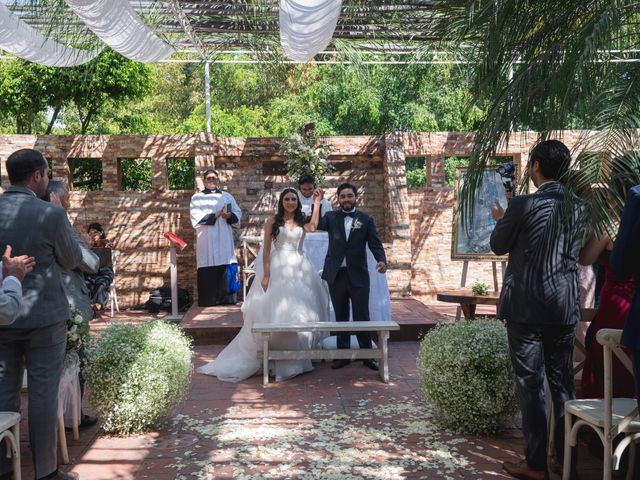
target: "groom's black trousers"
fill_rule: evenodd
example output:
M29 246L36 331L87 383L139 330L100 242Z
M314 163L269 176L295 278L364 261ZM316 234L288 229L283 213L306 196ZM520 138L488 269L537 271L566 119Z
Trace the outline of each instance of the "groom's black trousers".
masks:
M355 287L349 281L347 269L343 267L339 269L334 282L329 286L329 290L337 321L349 321L349 303L351 303L354 321L369 321L369 285L362 287ZM371 338L369 332L358 332L356 334L360 348L372 348ZM337 349L350 349L350 333L341 333L337 335Z

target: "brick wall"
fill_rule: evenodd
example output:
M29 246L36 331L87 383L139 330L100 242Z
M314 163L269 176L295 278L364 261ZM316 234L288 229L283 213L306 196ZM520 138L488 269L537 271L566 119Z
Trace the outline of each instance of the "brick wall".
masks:
M70 179L69 159L78 158L101 159L103 167L103 190L98 192L72 191L70 216L76 228L84 231L89 223L97 221L107 228L109 238L121 252L117 275L118 296L123 306L143 304L149 290L170 282L168 245L162 234L171 230L190 244L178 256L178 273L179 285L195 293L195 271L194 232L190 224L188 206L193 191L168 190L166 159L177 157L194 158L197 189L202 188L201 173L212 166L219 170L223 185L235 197L243 211L242 229L237 234L258 234L266 217L274 211L280 190L291 183L284 175L283 157L278 156L279 140L271 138L216 138L207 134L177 136L56 136L0 135L0 167L2 188L10 184L6 174L6 160L9 154L20 148L36 148L52 161L53 178ZM320 139L331 147L331 160L337 169L327 178L325 187L329 200L335 204L335 190L339 183L349 180L360 187L360 208L374 216L389 258L390 268L388 275L392 296L413 295L422 300L432 300L437 289L458 286L463 263L450 260L453 195L451 189L444 187L444 158L452 155L469 156L474 136L469 133L436 132L393 134L384 136L328 137ZM145 192L120 191L120 163L121 158L152 158L152 188ZM404 161L406 156L426 156L430 187L407 190ZM529 150L537 138L534 132L513 135L511 143L500 150L499 155L510 155L523 166L526 162ZM468 280L492 283L491 264L474 262L470 266ZM570 147L576 142L580 132L563 132L563 139Z

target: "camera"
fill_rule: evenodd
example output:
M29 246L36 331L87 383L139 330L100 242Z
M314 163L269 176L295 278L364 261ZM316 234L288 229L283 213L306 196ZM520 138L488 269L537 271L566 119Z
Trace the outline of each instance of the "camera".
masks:
M513 193L515 189L515 168L513 163L509 162L499 166L495 171L500 175L504 188L507 193Z

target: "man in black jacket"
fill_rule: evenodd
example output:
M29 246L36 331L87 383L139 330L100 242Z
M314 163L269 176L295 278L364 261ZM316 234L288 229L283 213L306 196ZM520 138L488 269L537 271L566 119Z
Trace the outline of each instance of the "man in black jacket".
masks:
M516 478L543 480L547 475L547 418L544 389L544 378L546 372L554 407L556 456L562 462L564 438L564 402L575 398L572 357L576 325L580 318L577 262L584 234L584 205L559 182L566 175L571 159L567 146L556 140L549 140L536 145L531 154L529 164L530 178L538 189L536 193L512 198L505 213L496 203L492 211L497 223L491 237L491 249L498 255L510 254L505 276L498 311L499 318L506 320L511 358L516 377L522 417L526 459L519 463L504 463L505 470Z
M386 270L386 257L373 220L370 216L356 209L357 199L357 189L353 184L343 183L337 189L338 202L341 209L329 212L321 218L317 229L327 231L329 238L329 244L322 275L323 279L327 281L337 321L349 321L349 303L351 303L354 321L369 321L369 289L370 283L367 265L366 246L368 245L377 263L377 271L383 274ZM359 332L357 336L360 348L372 348L371 338L368 332ZM337 336L337 349L350 349L350 334L344 333ZM332 368L337 369L349 364L350 360L338 359L332 362ZM378 370L378 364L374 359L364 360L365 365L374 370Z

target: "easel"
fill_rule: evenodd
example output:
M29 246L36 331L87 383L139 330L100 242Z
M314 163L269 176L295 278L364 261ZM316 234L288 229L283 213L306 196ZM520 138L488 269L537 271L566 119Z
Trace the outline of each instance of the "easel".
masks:
M494 288L494 292L497 294L499 291L498 278L497 265L498 261L495 260L491 262L492 264L492 269ZM465 288L467 279L469 260L464 260L460 285L461 288ZM506 261L500 261L501 267L501 272L503 279L505 274L506 266ZM456 322L460 320L461 316L461 306L458 306L456 312Z

